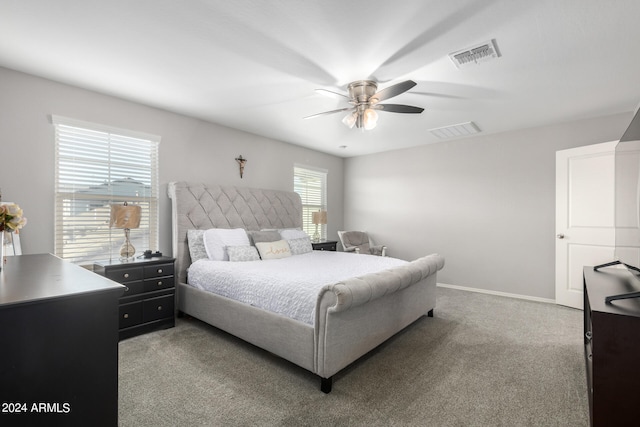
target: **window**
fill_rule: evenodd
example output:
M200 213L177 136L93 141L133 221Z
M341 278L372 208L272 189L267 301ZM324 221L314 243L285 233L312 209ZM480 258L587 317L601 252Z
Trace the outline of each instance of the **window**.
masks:
M140 228L131 230L130 237L138 255L147 249L157 250L158 244L158 153L159 137L53 116L52 121L55 128L55 255L75 263L89 263L93 261L119 257L119 249L124 241L124 230L109 227L110 204L132 204L141 206Z
M294 191L298 193L302 199L303 221L303 229L311 238L315 233L316 229L316 225L312 223L312 213L321 210L327 210L326 195L326 186L327 170L314 169L304 166L294 166ZM321 239L326 240L327 232L326 225L318 225L318 229Z

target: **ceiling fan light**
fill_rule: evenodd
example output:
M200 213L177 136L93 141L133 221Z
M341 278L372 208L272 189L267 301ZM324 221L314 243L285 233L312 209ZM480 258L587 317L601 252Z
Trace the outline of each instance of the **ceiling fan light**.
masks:
M369 121L373 120L375 123L378 119L378 114L374 109L368 108L364 111L365 119L365 121Z
M345 116L342 121L344 124L350 128L353 128L356 122L357 118L357 113L353 112L355 113L351 113Z
M364 114L364 129L366 130L370 130L375 128L377 124L378 116L377 112L374 110L370 108L369 108L364 111L363 116Z

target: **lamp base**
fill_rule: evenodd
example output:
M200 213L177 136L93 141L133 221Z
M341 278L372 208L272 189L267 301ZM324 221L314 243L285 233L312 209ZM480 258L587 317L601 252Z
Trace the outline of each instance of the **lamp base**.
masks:
M135 248L131 243L129 237L129 229L125 229L125 240L120 249L120 256L122 260L128 260L133 258L135 254Z

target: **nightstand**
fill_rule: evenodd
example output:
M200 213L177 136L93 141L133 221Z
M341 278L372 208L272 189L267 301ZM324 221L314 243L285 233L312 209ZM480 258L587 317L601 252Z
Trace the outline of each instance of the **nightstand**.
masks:
M128 261L114 260L94 263L94 272L126 286L124 294L119 300L119 336L120 340L159 329L165 329L175 326L175 288L174 265L175 259L170 257L156 257L152 258L138 258Z
M327 240L327 241L316 242L312 242L312 244L313 250L328 251L336 251L337 245L337 241L331 241Z

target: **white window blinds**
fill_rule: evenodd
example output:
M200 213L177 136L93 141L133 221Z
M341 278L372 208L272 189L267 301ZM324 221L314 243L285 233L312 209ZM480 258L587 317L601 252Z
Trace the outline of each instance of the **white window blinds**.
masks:
M321 210L327 210L327 191L326 187L327 175L327 171L323 170L300 166L294 166L294 191L298 193L302 199L303 219L303 229L309 236L313 236L316 230L316 226L312 221L312 213ZM327 232L326 225L318 225L318 229L321 239L326 240Z
M109 227L110 205L127 203L141 206L141 220L139 228L130 230L130 238L138 256L146 249L158 250L158 153L159 137L82 122L53 115L52 119L55 129L55 254L74 263L90 263L96 260L119 258L119 249L124 240L124 230Z

